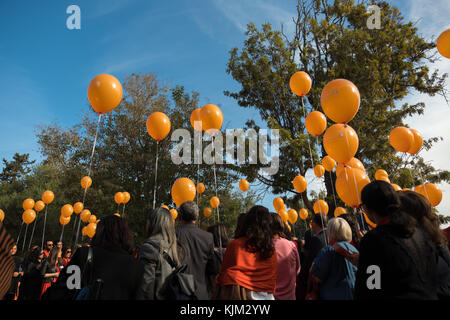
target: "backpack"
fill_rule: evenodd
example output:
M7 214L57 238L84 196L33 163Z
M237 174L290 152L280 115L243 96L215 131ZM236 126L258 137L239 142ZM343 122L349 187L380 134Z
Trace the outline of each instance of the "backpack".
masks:
M103 279L98 278L93 281L93 251L92 247L88 247L88 254L86 264L83 270L82 279L86 279L85 274L87 277L86 285L82 288L81 288L80 292L76 295L75 300L99 300L102 291L103 285Z
M177 266L165 249L161 258L165 259L173 269L171 273L168 275L158 293L162 297L166 300L197 300L197 297L195 295L195 284L193 275L186 273L187 265L185 264Z

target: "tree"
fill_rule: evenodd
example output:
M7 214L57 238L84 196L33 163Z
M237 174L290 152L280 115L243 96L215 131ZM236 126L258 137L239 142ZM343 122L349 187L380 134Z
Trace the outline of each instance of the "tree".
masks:
M30 166L36 161L29 161L29 154L21 154L15 153L12 161L7 161L4 157L3 160L4 167L0 176L0 181L8 182L11 183L15 182L19 180L28 174L31 170Z
M267 177L259 174L259 166L245 166L235 169L248 176L257 178L276 194L291 193L294 197L283 197L294 209L304 205L312 211L312 201L306 192L300 194L293 189L292 180L298 174L303 175L326 155L320 136L316 141L305 131L304 120L309 111L319 110L321 90L330 81L337 78L347 79L356 84L361 95L361 104L358 113L350 123L359 136L359 149L355 157L362 161L370 177L381 167L390 173L391 181L404 187L421 184L425 180L433 182L450 182L450 171L438 170L424 162L420 155L410 156L399 155L390 145L388 139L389 133L394 127L404 125L405 117L425 113L425 104L421 102L398 105L407 94L414 91L428 95L445 94L443 87L447 74L440 75L438 70L431 71L426 63L435 61L432 51L435 47L434 42L429 42L419 36L418 31L412 22L404 22L399 10L382 1L375 3L380 7L382 29L368 29L366 25L369 14L364 3L356 4L350 0L329 2L316 0L310 1L298 0L297 15L293 20L295 24L295 34L289 37L282 31L273 30L271 24L264 24L259 31L252 22L247 27L247 37L241 50L234 48L230 51L227 71L242 86L239 92L224 91L226 95L236 99L241 107L256 108L269 127L280 129L283 142L280 151L280 170L276 175ZM290 92L289 80L293 73L303 70L311 76L313 86L304 100ZM334 208L333 191L336 175L325 173L326 198L332 213ZM424 142L424 147L427 151L441 137L431 137Z

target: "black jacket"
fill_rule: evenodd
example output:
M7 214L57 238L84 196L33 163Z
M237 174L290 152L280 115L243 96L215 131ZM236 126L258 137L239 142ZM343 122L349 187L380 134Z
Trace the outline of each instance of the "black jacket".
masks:
M404 237L390 224L379 226L366 234L361 240L359 262L355 287L355 299L437 299L436 291L437 285L436 263L438 258L436 247L427 234L417 227L412 237ZM367 283L369 277L374 277L374 272L368 272L368 267L373 265L379 266L381 289L369 289ZM373 282L369 278L369 283Z
M100 300L135 300L142 280L143 270L143 266L138 260L133 258L130 254L118 246L111 244L93 247L93 269L94 279L101 278L104 282L102 291L100 296ZM63 269L56 283L51 286L47 291L49 291L47 299L64 299L68 296L62 292L51 292L59 288L68 288L65 284L69 275L66 273L71 265L78 265L82 273L87 261L88 247L83 247L76 250L76 251L67 267ZM82 288L85 284L85 280L82 275Z
M176 228L177 241L184 248L183 260L182 262L187 265L187 273L194 275L196 290L195 294L199 300L206 300L210 299L210 294L207 289L208 277L214 274L215 270L214 255L214 248L213 235L210 233L202 230L194 224L182 224Z

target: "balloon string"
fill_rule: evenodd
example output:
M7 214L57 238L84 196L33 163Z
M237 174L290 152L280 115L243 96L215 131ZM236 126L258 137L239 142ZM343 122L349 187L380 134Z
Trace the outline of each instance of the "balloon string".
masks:
M28 228L28 224L26 224L26 228L24 238L22 250L23 253L24 251L26 240L27 232Z
M335 207L336 210L337 206L336 200L334 187L332 177L331 171L329 171L330 181L330 182L332 189L333 196Z
M45 234L46 221L47 215L48 205L46 205L46 209L44 217L44 220L43 231L41 245L41 250L43 250L43 249Z
M63 225L62 228L62 230L59 241L62 242L62 241L64 230L65 225Z
M314 169L314 160L312 154L312 153L309 136L309 132L306 133L308 144L311 160L312 166L313 171ZM301 100L302 107L303 109L304 117L306 120L306 109L304 105L304 98L302 95ZM328 238L326 232L324 232L327 245L328 245ZM322 215L320 215L321 219L322 226L324 226L324 223ZM320 192L320 190L318 194L319 200L321 200Z
M157 179L158 164L159 152L159 141L157 141L156 150L156 154L155 171L155 181L154 185L153 202L153 209L155 209L156 201L156 197Z
M122 215L122 218L126 217L125 216L125 208L126 204L124 203Z
M98 119L94 141L93 146L90 158L90 161L88 173L88 177L92 176L91 175L92 166L93 162L93 158L96 146L98 135L100 124L102 118L102 114L98 114ZM78 224L77 231L75 241L75 246L78 242L79 235L81 223L81 215ZM84 189L83 199L82 204L83 202L83 209L84 207L85 201L88 187L87 183Z
M410 188L414 189L415 185L414 184L414 180L411 169L409 166L408 169L410 176L412 180L412 187Z
M197 182L196 186L198 186L199 182L199 178L200 164L198 164L197 167ZM196 195L197 207L199 207L199 199L200 195L196 189ZM200 219L201 221L200 217L201 217L199 214L198 225L199 227L200 225Z
M24 222L22 221L21 227L19 233L19 234L16 241L16 246L18 244L20 239L21 233L23 226Z
M37 212L36 217L34 221L33 226L31 237L28 248L29 249L31 248L31 244L33 239L35 229L37 220L38 218L39 212Z

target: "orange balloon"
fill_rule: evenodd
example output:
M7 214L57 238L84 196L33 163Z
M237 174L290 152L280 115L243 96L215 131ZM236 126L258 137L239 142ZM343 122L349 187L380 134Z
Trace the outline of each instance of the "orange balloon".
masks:
M22 217L24 223L29 224L33 222L35 220L36 216L36 212L32 209L28 209L24 211Z
M126 192L122 192L123 196L124 196L123 203L125 204L129 202L131 198L131 197L130 193Z
M307 186L307 182L305 178L303 176L299 175L294 178L293 183L294 188L296 191L301 193L305 191Z
M378 169L375 173L375 179L378 180L382 180L388 178L388 174L385 170L381 169Z
M410 148L407 152L413 155L418 153L421 149L423 144L423 139L421 134L415 129L410 129L413 135L413 142Z
M294 209L289 209L287 212L288 216L288 220L291 224L295 224L298 218L298 214L296 210Z
M323 176L325 172L325 168L320 164L317 164L314 168L314 172L315 176L319 178Z
M94 234L95 236L97 224L95 223L89 223L86 227L86 234L89 238L93 238Z
M274 210L275 208L276 212L279 212L280 210L285 208L285 205L283 199L280 197L278 197L274 199L273 202Z
M391 182L392 187L396 190L394 191L400 191L401 189L402 188L398 185L396 184L392 184Z
M391 146L396 150L402 152L407 152L413 145L414 140L414 136L410 129L402 126L400 126L395 128L390 132L389 139Z
M63 226L67 225L70 221L71 217L69 216L66 217L66 216L61 215L59 219L60 224Z
M291 76L289 83L290 88L295 95L300 96L304 96L310 91L312 84L311 78L310 77L307 73L302 71L298 71Z
M80 217L81 221L85 223L88 222L90 215L91 217L91 212L87 209L85 209L81 212Z
M47 205L49 205L54 199L54 193L52 191L48 190L46 190L42 195L42 201Z
M161 208L166 208L164 209L170 210L168 206L166 205L161 205Z
M442 198L442 192L440 188L434 184L432 183L427 183L424 185L420 185L415 187L414 191L421 194L425 197L430 201L431 206L435 207L436 206L441 202Z
M0 209L0 222L3 222L5 217L5 215L4 211Z
M437 48L438 50L441 55L449 59L450 59L450 29L448 29L443 32L440 35L437 40L437 44L436 42Z
M34 210L37 212L38 212L42 211L45 207L45 203L41 200L40 200L36 202L34 206Z
M341 200L346 204L351 207L358 207L361 203L361 191L370 181L369 177L362 170L346 167L345 167L341 174L340 174L336 180L336 191Z
M223 114L219 107L215 105L211 104L207 104L201 108L200 114L200 118L202 122L202 129L206 132L211 135L215 134L219 129L220 131L223 121Z
M117 204L122 204L125 199L124 194L122 192L118 192L114 194L114 199L116 203Z
M306 220L309 215L308 211L304 208L303 208L299 210L299 216L301 219L302 220Z
M339 217L339 216L347 213L345 208L341 207L336 207L335 212L334 210L334 215L335 217Z
M339 176L342 171L344 167L348 167L361 170L364 172L365 172L365 170L364 166L360 160L354 157L342 165L342 163L339 163L336 169L336 176Z
M120 218L120 214L118 213L114 213L114 215Z
M95 77L91 82L88 88L88 98L91 105L95 111L100 114L104 114L109 112L116 108L120 103L122 98L123 92L122 86L118 80L114 76L107 74L102 74Z
M87 226L84 226L81 231L83 236L87 236L86 232Z
M84 208L84 206L82 202L77 202L73 205L73 209L75 213L76 214L82 213L81 212Z
M169 133L171 128L171 124L170 120L167 115L161 112L153 112L148 118L146 124L147 130L150 136L157 141L163 140Z
M212 213L212 209L208 207L204 209L203 212L204 216L207 218L209 218L210 217Z
M316 214L321 213L326 215L327 213L328 215L329 208L327 203L323 200L318 200L314 203L313 208L313 209Z
M219 206L220 202L219 198L215 196L213 196L210 200L210 204L212 208L216 209Z
M172 216L173 220L174 220L176 219L178 215L178 211L175 209L170 209L170 212Z
M25 211L29 209L33 209L35 205L35 201L33 199L29 198L23 201L23 208Z
M347 123L352 120L358 111L360 104L360 94L358 89L351 81L344 79L336 79L331 81L323 88L320 99L322 108L327 117L337 123ZM339 162L343 162L337 159L332 157Z
M378 225L376 224L369 219L366 213L362 210L361 211L364 217L366 222L372 229L376 227Z
M318 111L311 111L313 112L309 113L305 119L305 126L307 130L311 135L318 136L322 134L325 130L327 126L327 122L326 118L324 114Z
M197 189L197 193L202 194L204 193L205 189L205 185L202 183L198 183L197 186L196 191Z
M350 160L356 154L359 144L359 140L357 135L354 129L347 125L341 124L335 124L328 128L324 135L323 139L323 143L326 153L339 163L344 163Z
M246 179L242 179L239 183L239 186L240 190L244 192L248 190L249 186L249 184L247 180Z
M194 200L196 193L196 187L194 183L190 179L186 178L178 178L180 179L176 180L172 187L171 192L172 198L175 203L177 207L179 207L185 202Z
M325 170L329 172L333 170L333 169L336 165L336 161L334 159L327 155L322 160L322 165L325 169Z
M72 215L73 211L73 206L69 204L65 204L61 209L61 215L65 217L70 217Z
M89 217L88 222L91 223L96 223L97 221L97 217L94 215L92 213Z
M80 183L82 188L85 189L89 188L92 184L92 180L91 177L87 176L86 176L81 179L81 183Z
M200 115L201 108L196 108L191 114L190 118L190 122L195 131L202 131L202 125ZM197 127L195 126L195 122L197 122Z
M284 209L282 209L278 211L278 213L281 218L283 222L287 222L289 217L287 211Z

